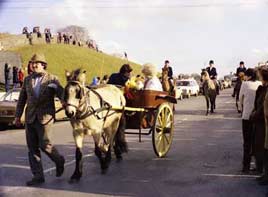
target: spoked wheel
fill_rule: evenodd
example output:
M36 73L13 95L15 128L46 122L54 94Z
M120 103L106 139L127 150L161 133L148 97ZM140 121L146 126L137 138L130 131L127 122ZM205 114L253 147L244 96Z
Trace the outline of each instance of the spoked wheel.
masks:
M174 129L174 120L173 111L169 104L167 103L162 103L158 108L156 113L152 136L152 141L155 154L159 157L165 157L165 156L169 150L172 142Z

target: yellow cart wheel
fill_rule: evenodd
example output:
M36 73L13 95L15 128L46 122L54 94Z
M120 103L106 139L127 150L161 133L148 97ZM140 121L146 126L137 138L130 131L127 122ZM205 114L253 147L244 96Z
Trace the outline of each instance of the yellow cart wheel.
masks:
M152 133L152 141L155 154L159 157L165 157L165 156L169 150L172 142L174 130L174 118L173 111L169 104L170 103L162 103L158 108L156 113L155 120Z

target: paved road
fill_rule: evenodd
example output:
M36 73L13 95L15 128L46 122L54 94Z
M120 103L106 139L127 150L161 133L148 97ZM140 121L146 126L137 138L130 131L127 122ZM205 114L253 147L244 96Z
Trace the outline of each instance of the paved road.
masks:
M92 139L88 138L84 150L84 173L80 183L71 185L67 183L74 169L74 145L71 133L71 128L68 122L61 122L54 125L54 143L67 159L66 170L62 178L55 178L55 171L54 166L44 154L43 158L46 178L46 183L40 188L25 187L25 183L31 176L28 165L27 152L23 130L10 130L0 132L0 196L74 196L150 196L207 197L260 197L265 196L266 188L257 185L254 176L244 176L240 174L242 153L241 119L234 109L234 100L230 97L231 89L222 92L217 101L217 111L214 115L205 116L205 102L203 97L196 97L178 102L175 115L175 135L171 150L166 158L160 159L155 157L153 150L150 136L144 137L142 143L138 142L137 136L127 136L130 150L121 163L112 162L107 175L101 175L98 162L93 153Z

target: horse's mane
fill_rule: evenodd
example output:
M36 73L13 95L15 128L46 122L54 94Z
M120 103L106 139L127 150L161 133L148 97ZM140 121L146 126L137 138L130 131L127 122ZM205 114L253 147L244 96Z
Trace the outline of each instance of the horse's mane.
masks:
M81 69L82 68L79 68L72 71L73 72L66 71L65 70L66 74L67 81L78 81L83 84L87 83L86 82L86 71Z
M213 89L214 90L216 88L214 83L213 80L211 80L207 71L205 70L203 70L201 74L201 76L205 77L203 78L205 82L207 82L209 89Z
M70 73L69 80L72 80L77 81L78 80L78 76L80 75L82 69L81 68L77 68L79 69L74 70Z

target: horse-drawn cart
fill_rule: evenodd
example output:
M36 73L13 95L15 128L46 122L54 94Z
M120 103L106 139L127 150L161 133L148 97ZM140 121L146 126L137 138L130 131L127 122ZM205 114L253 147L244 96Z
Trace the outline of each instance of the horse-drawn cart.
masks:
M138 134L141 141L141 135L148 135L152 133L152 140L154 151L158 157L164 157L169 150L171 145L174 131L174 117L173 113L176 100L173 96L170 96L167 92L143 90L141 91L134 91L126 101L121 90L115 86L111 85L106 85L95 89L91 87L84 86L86 79L86 74L79 69L66 74L68 82L65 88L64 101L65 99L65 113L70 119L73 130L73 134L76 146L76 167L70 181L79 181L82 175L82 152L83 142L85 135L92 135L95 143L95 153L100 162L102 173L106 172L109 166L111 159L111 149L113 146L117 159L122 159L121 152L126 147L126 143L122 138L123 124L122 113L126 119L126 129L138 129L138 132L132 132L128 131L125 133ZM148 132L142 132L142 129L148 129Z
M133 98L127 99L127 107L124 108L124 111L126 119L126 129L138 129L138 132L132 131L125 131L126 134L139 134L139 140L141 143L141 135L148 135L152 134L152 142L155 154L159 157L164 157L168 152L170 148L172 142L174 130L174 122L173 105L177 102L175 98L171 96L166 92L159 91L145 90L140 91L136 91L131 94Z

